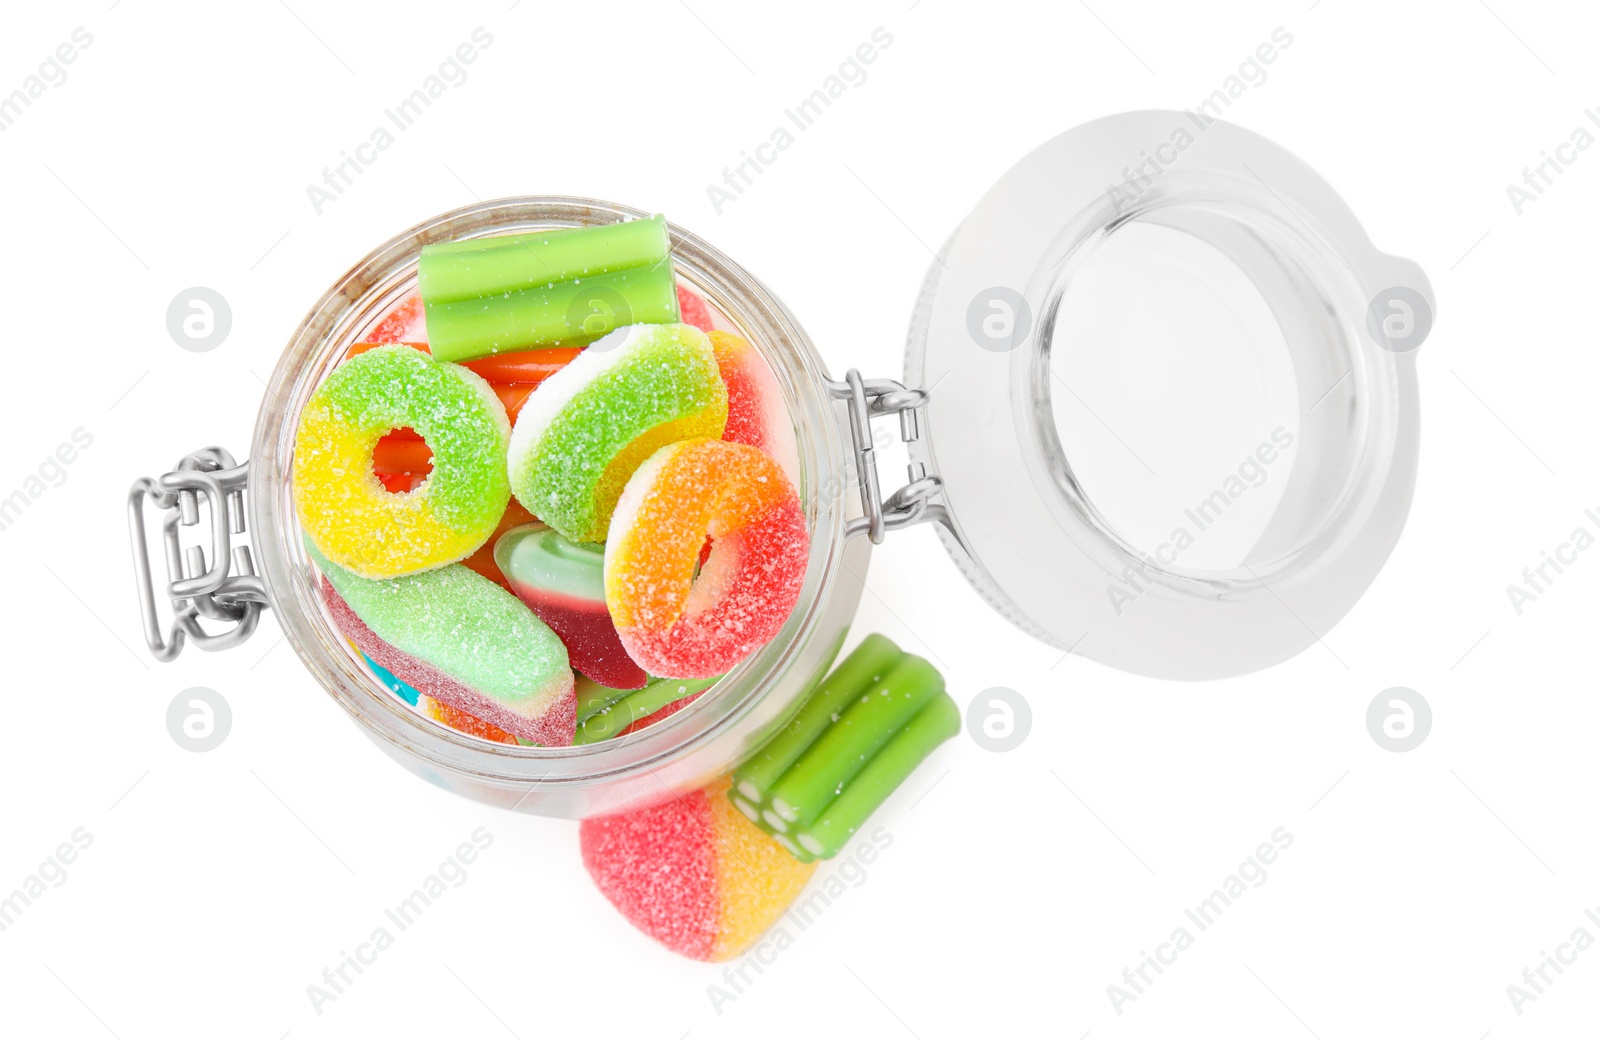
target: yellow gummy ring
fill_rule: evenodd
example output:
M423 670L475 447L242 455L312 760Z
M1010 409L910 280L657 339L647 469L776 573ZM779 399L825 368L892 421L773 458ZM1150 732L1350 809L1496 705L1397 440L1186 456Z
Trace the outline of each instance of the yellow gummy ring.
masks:
M503 406L484 380L461 366L438 362L409 346L395 345L369 350L340 365L315 392L302 413L296 435L291 491L303 529L327 559L365 578L389 578L439 567L470 555L490 537L505 511L510 494L506 463L510 426ZM432 471L420 486L409 492L389 493L372 470L372 453L380 437L400 427L412 427L433 451Z

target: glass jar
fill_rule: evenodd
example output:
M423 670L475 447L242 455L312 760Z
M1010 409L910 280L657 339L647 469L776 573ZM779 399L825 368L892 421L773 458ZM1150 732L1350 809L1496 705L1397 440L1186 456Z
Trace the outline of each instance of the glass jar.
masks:
M1178 678L1226 677L1273 663L1310 645L1357 600L1399 536L1414 479L1417 431L1413 348L1431 323L1432 294L1416 265L1378 254L1333 191L1280 147L1216 121L1171 144L1191 114L1150 112L1111 117L1062 134L1019 162L976 207L934 261L913 312L904 385L893 380L831 379L793 315L751 274L684 229L670 228L676 273L760 351L778 379L794 426L812 549L802 595L780 634L687 708L637 733L589 745L553 749L492 744L432 723L400 702L365 669L330 619L302 545L289 482L295 429L304 403L355 338L415 289L418 252L431 242L642 218L645 212L587 199L546 197L485 202L434 218L383 244L337 282L304 319L272 373L245 468L219 449L201 450L160 479L136 482L129 504L147 641L158 657L173 657L186 639L208 650L242 641L268 606L306 667L377 744L407 768L443 787L493 804L577 819L652 802L709 782L772 732L832 662L854 617L871 545L895 528L932 520L962 569L991 604L1038 639L1127 670ZM1235 364L1279 373L1262 415L1292 417L1296 450L1270 503L1231 513L1260 527L1230 559L1223 540L1174 556L1139 543L1164 494L1188 487L1121 479L1074 429L1059 400L1128 393L1103 371L1071 372L1072 360L1132 357L1159 370L1194 364L1130 318L1150 310L1193 322L1234 314L1244 333L1218 341L1243 352ZM1141 263L1178 271L1177 282L1149 281L1106 320L1092 311L1115 293L1073 298L1107 259L1139 271ZM879 487L871 422L896 417L912 458L907 484L885 497ZM145 547L145 498L168 510L163 530L174 623L162 632ZM1414 342L1364 318L1396 300L1412 308ZM1131 160L1151 148L1175 160L1145 180L1123 177ZM179 530L197 525L209 504L211 554L180 548ZM1202 430L1156 429L1154 441L1205 442ZM209 636L200 617L235 626Z

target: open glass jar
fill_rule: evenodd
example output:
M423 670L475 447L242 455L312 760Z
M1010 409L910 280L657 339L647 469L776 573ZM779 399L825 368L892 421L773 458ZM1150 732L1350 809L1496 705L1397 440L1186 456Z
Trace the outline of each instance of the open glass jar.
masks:
M1288 153L1239 128L1178 112L1114 116L1061 135L1019 162L975 208L932 265L913 314L905 380L830 379L797 321L757 279L688 231L670 228L676 274L756 346L774 373L793 423L812 551L800 600L780 634L682 711L633 735L568 749L495 745L430 722L395 699L365 667L332 623L303 547L288 483L298 418L312 391L366 328L415 289L418 252L431 242L643 218L644 212L581 198L522 198L483 203L431 219L380 246L329 289L300 325L275 369L259 413L247 468L216 448L186 457L171 474L135 483L129 504L147 643L164 660L189 641L213 650L244 640L269 606L304 665L388 754L437 785L488 802L553 816L588 817L648 803L706 784L771 734L839 652L858 603L871 545L899 526L934 521L962 569L991 603L1036 638L1127 670L1182 679L1233 675L1283 660L1313 642L1359 598L1399 536L1414 479L1417 434L1414 353L1432 318L1431 292L1416 265L1377 254L1334 192ZM871 422L896 417L913 460L906 484L887 496L879 489ZM162 631L145 546L145 498L162 507L172 625ZM1068 401L1076 399L1148 473L1129 477L1080 427ZM1169 395L1135 425L1106 421L1092 406L1146 398L1160 376ZM1160 539L1168 514L1213 484L1186 539ZM1196 445L1247 459L1245 475L1207 472ZM210 518L210 553L180 546L180 531ZM1125 439L1186 449L1148 462ZM1271 494L1253 496L1256 472L1282 474ZM1137 175L1132 164L1151 151L1172 161ZM233 627L208 636L201 617ZM1134 319L1169 313L1168 325Z

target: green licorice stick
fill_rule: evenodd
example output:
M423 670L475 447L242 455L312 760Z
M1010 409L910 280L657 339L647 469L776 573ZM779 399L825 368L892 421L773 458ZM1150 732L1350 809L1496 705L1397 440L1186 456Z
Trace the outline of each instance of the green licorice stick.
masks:
M926 705L872 758L812 825L794 836L794 840L809 855L824 859L833 857L899 785L942 743L959 733L962 725L960 710L948 695L941 691Z
M602 710L608 705L620 700L631 692L627 690L606 687L586 677L578 676L575 683L577 700L576 717L577 723L580 727L584 721Z
M885 677L904 654L889 638L875 633L867 636L821 683L808 697L790 722L733 773L734 788L752 803L761 807L772 788L783 775L839 716L848 703L856 699L874 683Z
M676 286L670 258L649 266L625 269L488 297L441 303L425 301L427 328L431 353L438 361L459 362L504 352L562 345L585 345L624 325L673 323L679 320Z
M663 216L593 227L560 229L434 244L424 247L419 260L419 291L427 302L445 303L498 295L630 268L651 266L668 257L670 243Z
M673 702L706 689L715 683L720 677L692 680L670 679L656 680L640 690L625 692L625 696L606 705L579 723L574 740L575 744L588 744L614 737L629 726Z
M793 826L790 830L807 830L890 739L935 696L944 690L943 677L925 659L906 654L883 679L855 698L832 725L827 728L771 789L769 801L776 815Z

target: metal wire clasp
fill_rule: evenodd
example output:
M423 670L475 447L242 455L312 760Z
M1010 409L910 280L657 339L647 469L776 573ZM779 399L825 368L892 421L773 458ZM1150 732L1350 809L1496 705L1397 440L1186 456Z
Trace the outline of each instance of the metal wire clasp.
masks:
M892 414L899 416L902 442L916 442L922 437L928 393L920 389L909 389L895 380L863 380L857 370L849 369L843 382L827 380L830 395L846 402L857 477L864 515L847 522L846 537L866 533L873 544L881 543L886 532L926 521L945 522L945 507L930 501L941 489L939 476L928 474L921 463L908 464L908 483L882 500L871 423L873 417Z
M173 470L157 478L141 478L133 483L128 496L129 523L134 569L147 645L156 660L171 661L182 651L186 634L201 650L221 650L243 643L254 632L267 599L264 583L255 573L249 546L233 544L233 537L246 533L245 496L249 464L237 464L230 453L219 447L207 447L182 458ZM164 634L159 619L149 557L144 514L146 498L166 513L162 524L167 576L166 592L174 617ZM186 555L180 543L179 526L192 527L200 522L200 495L206 498L211 529L210 563L202 546L189 546ZM207 633L198 621L201 617L235 624L216 634Z

